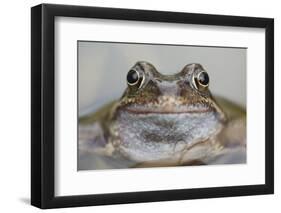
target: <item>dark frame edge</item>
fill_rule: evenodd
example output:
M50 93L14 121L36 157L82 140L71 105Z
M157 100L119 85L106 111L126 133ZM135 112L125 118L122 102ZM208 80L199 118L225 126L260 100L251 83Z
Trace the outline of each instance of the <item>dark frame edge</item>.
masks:
M266 125L265 126L266 130L265 131L265 140L266 144L265 149L265 155L266 159L265 168L265 182L271 195L274 194L274 19L268 19L267 24L265 28L265 55L265 85L266 89L265 100L266 104L265 120Z
M50 202L47 208L67 208L74 207L91 206L110 205L125 204L140 203L151 202L172 201L202 199L222 198L227 197L252 196L272 194L271 187L265 184L259 185L252 185L223 187L186 189L156 191L133 192L125 193L104 194L92 195L65 196L56 197Z
M38 5L31 8L31 204L37 207L41 208L42 202L42 181L41 168L42 170L41 161L42 154L41 151L41 90L42 82L41 84L42 72L41 68L42 58L41 56L42 50L42 5Z
M54 171L50 168L54 168L54 144L50 142L54 140L54 79L53 72L50 72L50 68L54 65L53 61L54 45L50 45L54 39L53 34L52 26L53 20L49 13L44 3L31 8L31 205L38 207L42 209L50 208L51 202L54 198Z

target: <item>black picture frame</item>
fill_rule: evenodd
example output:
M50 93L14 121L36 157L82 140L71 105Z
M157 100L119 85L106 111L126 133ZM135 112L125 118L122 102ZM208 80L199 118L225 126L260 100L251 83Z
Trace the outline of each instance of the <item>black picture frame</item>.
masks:
M98 205L129 203L161 201L189 199L206 198L268 194L274 193L274 19L268 18L215 15L158 11L119 9L97 7L75 6L43 4L31 8L31 204L40 208L53 208ZM169 190L105 194L64 196L56 197L54 194L55 184L54 180L55 176L54 164L55 118L55 114L54 55L55 46L54 41L54 18L59 16L72 17L109 19L154 22L209 25L247 27L254 28L261 28L265 29L266 38L265 61L266 108L265 113L266 117L265 138L265 184L257 185L231 186L209 188Z

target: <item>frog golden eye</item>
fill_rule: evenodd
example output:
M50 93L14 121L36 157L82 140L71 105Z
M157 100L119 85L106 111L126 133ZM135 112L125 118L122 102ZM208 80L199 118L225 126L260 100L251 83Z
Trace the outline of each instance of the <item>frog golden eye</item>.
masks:
M208 73L204 71L201 71L203 72L199 72L196 76L194 76L193 82L194 80L194 85L197 89L204 88L208 87L209 83L209 79L210 81Z
M135 70L130 70L127 75L127 81L128 85L132 86L138 84L141 79L139 72Z

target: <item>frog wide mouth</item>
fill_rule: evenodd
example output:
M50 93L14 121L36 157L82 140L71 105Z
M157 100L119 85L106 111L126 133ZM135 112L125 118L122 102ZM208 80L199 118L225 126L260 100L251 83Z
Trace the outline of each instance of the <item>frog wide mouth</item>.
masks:
M146 107L134 105L135 106L128 106L124 108L125 110L126 111L133 114L190 114L205 113L214 111L214 109L210 107L204 106L206 105L186 106L179 106L175 108L170 106L160 107Z

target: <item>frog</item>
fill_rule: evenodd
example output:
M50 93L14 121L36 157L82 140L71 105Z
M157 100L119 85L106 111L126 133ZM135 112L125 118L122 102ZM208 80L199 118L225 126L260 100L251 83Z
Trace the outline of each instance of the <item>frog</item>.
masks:
M126 77L127 87L119 99L111 102L95 112L79 118L78 143L78 166L80 170L91 169L103 169L156 167L206 165L246 163L246 112L243 108L224 98L213 96L209 88L210 80L208 72L198 63L191 63L186 65L177 73L170 75L165 75L159 72L151 63L144 61L138 61L129 70Z

